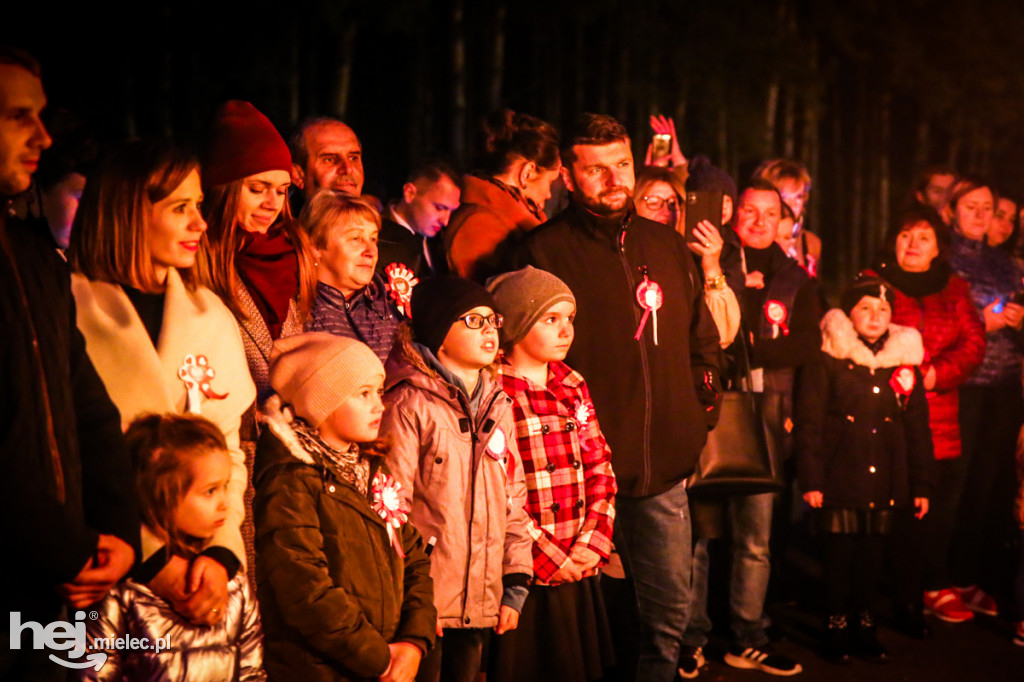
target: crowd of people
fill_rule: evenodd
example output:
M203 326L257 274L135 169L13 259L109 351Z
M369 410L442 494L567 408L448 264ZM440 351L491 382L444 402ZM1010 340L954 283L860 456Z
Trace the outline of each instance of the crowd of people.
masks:
M740 184L704 157L685 158L671 119L651 117L655 139L637 165L629 132L611 116L585 113L565 132L531 115L501 109L483 121L484 153L471 175L438 158L417 164L391 202L364 193L363 153L356 131L331 117L304 120L288 139L250 102L228 101L216 112L198 157L169 141L130 140L105 150L50 138L41 68L26 52L3 47L0 51L0 307L0 379L8 397L0 421L5 529L16 552L3 566L12 629L0 658L0 680L100 679L505 680L668 680L701 676L710 633L709 576L727 555L730 633L724 664L780 676L801 674L802 664L774 649L766 606L770 585L793 586L791 555L812 548L822 569L820 654L835 663L891 656L878 635L880 585L888 572L895 626L914 637L929 637L927 614L953 624L1002 613L1018 621L1014 643L1024 647L1024 486L1018 434L1024 421L1024 273L1019 248L1020 204L991 182L938 166L925 170L877 255L829 310L819 286L822 243L805 225L812 178L796 159L769 159ZM733 393L750 400L771 465L768 478L704 487L694 482L709 437L741 426L724 401ZM39 645L46 628L82 646Z

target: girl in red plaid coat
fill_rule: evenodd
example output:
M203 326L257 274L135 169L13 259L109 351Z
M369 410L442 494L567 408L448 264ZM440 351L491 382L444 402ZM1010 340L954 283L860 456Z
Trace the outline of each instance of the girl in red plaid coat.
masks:
M562 682L600 679L612 661L611 639L598 581L598 570L607 563L611 552L616 484L610 461L611 452L601 432L584 378L563 362L572 342L576 300L564 282L549 273L529 267L495 278L489 287L505 320L501 333L505 358L501 367L503 390L512 398L517 437L528 488L527 511L532 520L534 582L516 631L504 634L496 644L488 680L558 679Z

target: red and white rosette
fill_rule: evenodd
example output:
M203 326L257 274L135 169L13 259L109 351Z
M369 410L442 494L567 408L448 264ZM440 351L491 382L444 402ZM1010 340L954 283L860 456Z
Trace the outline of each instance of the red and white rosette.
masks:
M397 532L408 520L408 514L411 510L410 506L401 496L401 485L391 476L378 471L374 478L372 485L372 509L384 521L391 544L402 558L406 556L404 552Z
M227 397L228 393L220 394L212 390L211 383L217 374L204 355L194 355L190 354L185 356L182 366L178 370L178 377L184 382L187 392L188 412L195 414L200 414L202 398L220 400Z
M589 422L591 414L588 404L581 400L577 399L574 411L574 415L576 420L580 426L584 426Z
M413 289L419 282L412 270L400 262L394 262L386 266L385 271L387 275L386 287L389 294L407 318L411 318L411 297Z
M637 301L644 311L633 339L640 341L648 319L652 318L654 345L658 345L657 322L657 311L664 303L664 292L658 283L652 280L645 274L643 280L637 285L636 296Z
M763 309L766 318L772 325L772 338L778 338L780 330L783 336L787 336L790 332L787 323L789 312L785 304L777 300L771 299L766 302Z
M908 365L903 365L894 370L889 382L891 387L896 395L897 400L901 407L905 408L908 400L916 385L916 375L913 367Z

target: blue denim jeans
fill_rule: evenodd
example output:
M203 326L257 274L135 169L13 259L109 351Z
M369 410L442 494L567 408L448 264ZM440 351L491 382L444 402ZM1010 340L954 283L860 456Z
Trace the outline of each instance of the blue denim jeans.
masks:
M641 630L638 667L634 679L640 682L670 682L675 679L681 639L687 619L692 547L690 518L685 483L681 482L663 494L641 498L618 498L616 502L615 543L627 575L634 582Z
M774 493L729 496L726 501L726 521L729 526L729 539L731 543L730 610L734 644L741 647L761 647L769 642L766 630L768 620L763 611L771 570L769 545ZM712 624L707 612L707 593L709 562L706 540L700 540L694 550L689 618L682 642L689 646L705 646Z

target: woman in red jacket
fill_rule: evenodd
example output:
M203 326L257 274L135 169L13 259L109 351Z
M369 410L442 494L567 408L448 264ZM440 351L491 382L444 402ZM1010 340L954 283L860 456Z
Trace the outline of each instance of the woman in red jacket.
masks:
M983 358L985 346L984 327L969 297L969 284L953 272L945 256L950 240L949 230L932 208L919 206L905 212L887 236L885 255L872 272L881 276L893 285L896 295L891 322L920 330L923 338L926 356L921 368L929 408L935 455L935 485L929 514L921 521L923 533L897 534L900 539L893 545L906 555L894 563L907 573L896 580L906 591L901 626L911 634L926 636L928 630L920 616L919 582L923 582L925 607L937 617L948 622L962 622L972 619L973 615L953 588L948 566L949 547L957 510L966 475L965 463L961 456L958 389ZM907 540L922 537L923 548Z

